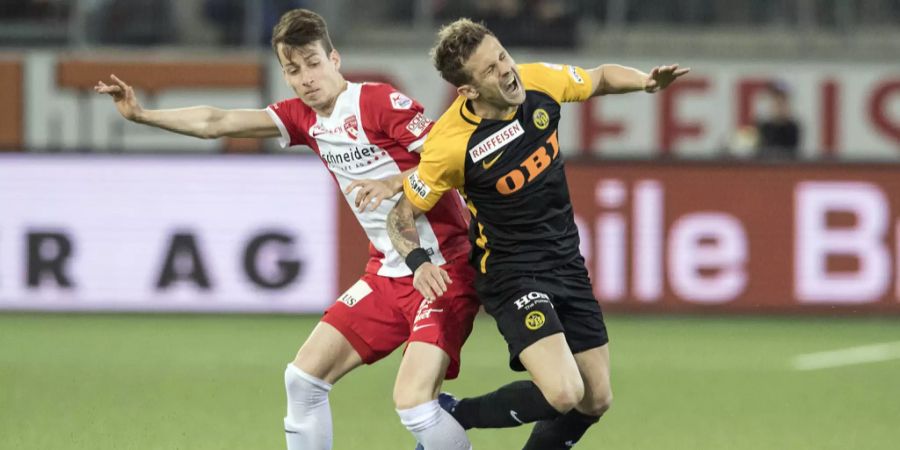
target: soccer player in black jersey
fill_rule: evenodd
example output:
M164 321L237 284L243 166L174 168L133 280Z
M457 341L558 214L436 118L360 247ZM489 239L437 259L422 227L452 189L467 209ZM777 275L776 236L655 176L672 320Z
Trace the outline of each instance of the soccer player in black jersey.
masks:
M464 428L500 428L538 421L524 449L565 449L573 446L611 405L608 338L600 307L595 298L581 254L557 133L562 102L587 101L591 96L639 91L652 93L664 88L690 70L676 66L658 66L649 73L609 63L587 70L574 66L538 63L517 65L498 40L484 26L462 18L442 29L431 56L442 77L457 87L459 97L439 119L426 140L419 167L404 182L404 195L388 216L388 235L414 273L414 285L427 299L441 296L451 281L447 273L431 263L428 253L420 247L414 219L431 208L445 192L456 188L464 196L472 217L469 233L473 245L470 261L477 271L475 287L487 312L493 316L509 347L511 369L528 371L532 380L515 382L480 397L444 402Z

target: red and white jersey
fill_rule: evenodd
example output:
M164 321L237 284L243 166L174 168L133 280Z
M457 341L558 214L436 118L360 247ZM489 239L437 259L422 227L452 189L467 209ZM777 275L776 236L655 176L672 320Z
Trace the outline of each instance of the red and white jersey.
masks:
M334 109L329 117L320 116L298 98L289 99L270 105L266 110L281 131L280 145L285 148L300 145L311 146L331 172L341 191L354 180L388 178L419 164L419 154L412 150L419 150L433 124L425 115L421 105L388 85L380 83L348 83L346 90L339 94ZM416 222L422 248L429 252L435 264L442 265L448 261L467 255L470 248L467 237L467 211L458 195L445 195L434 209L419 217ZM344 196L370 240L370 260L366 268L367 272L389 277L399 277L412 275L403 259L393 247L386 231L386 217L402 194L384 200L376 210L359 213L354 205L357 190Z

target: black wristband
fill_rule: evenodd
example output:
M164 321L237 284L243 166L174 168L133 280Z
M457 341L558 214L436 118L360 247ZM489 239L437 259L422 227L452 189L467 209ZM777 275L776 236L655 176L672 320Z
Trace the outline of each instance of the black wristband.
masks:
M406 265L410 268L413 273L423 264L427 262L431 262L430 258L426 250L420 247L416 248L409 252L405 259Z

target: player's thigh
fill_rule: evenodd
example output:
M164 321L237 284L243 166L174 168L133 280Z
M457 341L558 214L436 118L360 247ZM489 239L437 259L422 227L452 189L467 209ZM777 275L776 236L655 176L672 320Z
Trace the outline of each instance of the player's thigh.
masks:
M295 366L305 372L330 384L334 383L347 373L362 364L362 359L346 337L332 325L325 322L319 322L299 350L293 362Z
M328 324L346 339L364 364L373 364L390 354L409 338L409 325L397 300L407 294L398 290L394 279L370 274L366 274L348 290L344 292L332 306L327 309L321 321ZM415 292L410 282L408 291Z
M450 362L450 357L445 351L436 345L423 342L411 342L405 352L399 368L394 388L394 399L397 409L407 409L437 398L441 385Z
M459 375L461 364L461 350L473 328L473 323L481 305L472 286L474 271L466 260L452 262L444 266L449 273L454 282L448 286L447 292L433 301L424 300L419 293L407 303L406 316L411 324L408 343L430 344L444 351L450 359L444 379L454 379Z
M609 345L608 344L575 354L574 357L584 382L585 392L584 398L577 408L580 412L594 416L600 416L608 410L612 401L612 393L610 377Z
M564 334L560 332L545 337L528 346L520 352L519 359L549 403L558 410L563 411L570 409L580 402L584 394L584 384L574 356L571 352L565 338Z

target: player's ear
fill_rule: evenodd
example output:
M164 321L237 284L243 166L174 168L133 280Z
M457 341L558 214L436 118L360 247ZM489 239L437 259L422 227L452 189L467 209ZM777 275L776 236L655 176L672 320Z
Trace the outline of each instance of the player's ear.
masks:
M334 65L336 70L339 71L341 63L341 59L340 55L336 49L332 49L331 54L330 52L329 58L332 62Z
M465 84L458 87L457 86L457 90L458 94L465 97L469 100L474 100L478 98L479 94L475 87L469 84Z

